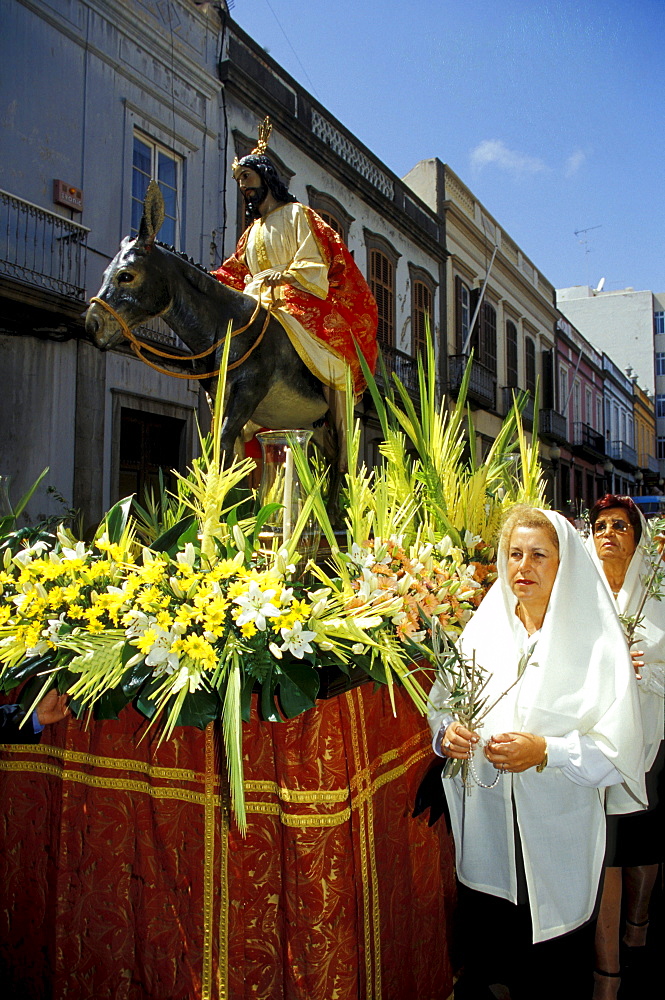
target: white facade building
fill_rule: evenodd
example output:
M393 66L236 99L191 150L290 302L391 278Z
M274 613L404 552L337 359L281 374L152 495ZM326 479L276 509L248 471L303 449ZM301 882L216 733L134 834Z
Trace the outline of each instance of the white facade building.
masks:
M635 376L650 396L655 396L657 427L657 456L660 463L660 474L665 476L665 294L630 288L613 291L598 291L587 286L574 286L557 290L557 306L591 343L604 352L608 353L621 371ZM622 424L611 424L612 440L628 442L628 432L622 437ZM613 403L610 408L610 420L614 421L617 415Z

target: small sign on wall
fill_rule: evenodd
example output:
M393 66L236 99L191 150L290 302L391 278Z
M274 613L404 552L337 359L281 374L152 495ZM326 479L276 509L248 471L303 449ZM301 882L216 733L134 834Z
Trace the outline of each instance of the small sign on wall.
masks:
M71 209L76 212L83 212L83 194L82 190L67 184L64 181L55 179L54 182L53 201L57 204Z

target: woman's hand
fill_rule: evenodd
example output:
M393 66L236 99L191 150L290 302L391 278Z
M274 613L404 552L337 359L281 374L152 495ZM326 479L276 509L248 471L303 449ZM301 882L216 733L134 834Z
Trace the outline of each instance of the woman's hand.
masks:
M444 755L448 757L460 759L468 759L470 756L471 746L477 744L479 738L478 734L464 727L462 723L455 721L447 727L441 744L441 748Z
M492 736L485 748L485 754L488 760L499 770L517 773L522 772L532 767L540 765L544 760L547 747L544 737L524 732L510 732Z
M637 680L641 680L642 678L641 670L644 665L644 652L641 650L631 649L630 653L635 674Z
M71 711L67 704L68 697L67 694L59 694L56 688L52 688L41 700L36 707L38 722L43 726L61 721L71 715Z

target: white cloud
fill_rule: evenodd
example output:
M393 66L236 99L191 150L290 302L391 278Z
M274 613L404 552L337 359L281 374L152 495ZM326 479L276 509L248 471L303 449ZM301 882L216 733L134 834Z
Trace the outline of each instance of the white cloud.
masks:
M587 160L587 154L585 151L578 149L567 158L564 171L566 179L575 175Z
M494 165L517 177L527 174L533 174L545 171L548 169L545 163L539 159L510 149L500 140L483 140L470 152L471 167L478 170L490 165Z

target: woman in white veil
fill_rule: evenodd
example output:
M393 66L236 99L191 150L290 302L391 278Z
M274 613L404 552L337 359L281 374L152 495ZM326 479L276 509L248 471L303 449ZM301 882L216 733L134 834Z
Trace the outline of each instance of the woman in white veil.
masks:
M605 853L604 787L623 783L638 802L644 799L641 723L631 662L613 604L573 527L557 513L521 507L510 514L501 536L497 580L465 629L459 643L462 654L475 659L489 673L488 704L500 699L483 721L481 734L465 727L450 710L451 693L442 674L431 691L429 719L435 752L461 761L471 756L478 786L467 794L460 775L443 779L455 839L458 881L473 891L468 905L473 925L468 929L478 947L468 952L467 971L473 963L474 975L456 988L456 996L482 996L490 983L501 982L510 987L512 1000L530 997L590 996L590 966L587 989L570 966L575 950L569 934L587 923L594 910Z
M663 787L663 708L665 657L665 603L650 597L644 604L631 652L636 675L645 744L645 760L648 809L643 811L638 803L633 803L630 791L621 784L608 790L607 811L610 815L605 881L596 935L596 1000L606 1000L617 995L621 976L619 946L622 896L625 896L625 929L623 937L626 959L634 958L646 942L649 902L663 852L663 819L665 791ZM645 584L652 571L652 559L645 545L648 536L647 525L640 511L629 496L607 495L596 503L590 513L591 534L586 545L619 614L636 616L644 594ZM617 811L625 815L613 816Z

